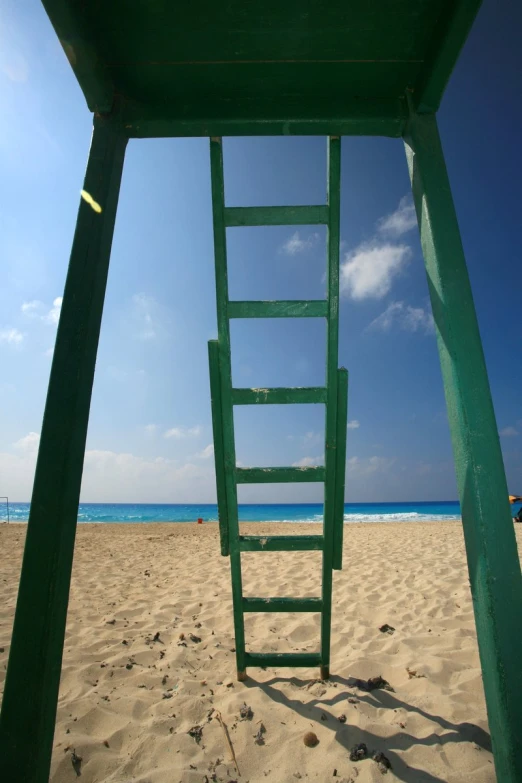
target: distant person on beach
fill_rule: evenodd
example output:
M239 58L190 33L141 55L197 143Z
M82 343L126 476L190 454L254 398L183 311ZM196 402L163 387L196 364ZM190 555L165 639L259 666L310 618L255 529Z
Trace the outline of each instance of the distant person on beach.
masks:
M522 523L522 506L514 517L514 522L518 522Z

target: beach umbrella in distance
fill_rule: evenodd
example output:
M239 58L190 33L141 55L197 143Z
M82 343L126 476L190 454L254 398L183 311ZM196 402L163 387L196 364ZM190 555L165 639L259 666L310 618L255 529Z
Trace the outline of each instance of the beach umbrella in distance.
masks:
M522 503L522 496L516 495L509 495L509 500L511 504L518 503Z

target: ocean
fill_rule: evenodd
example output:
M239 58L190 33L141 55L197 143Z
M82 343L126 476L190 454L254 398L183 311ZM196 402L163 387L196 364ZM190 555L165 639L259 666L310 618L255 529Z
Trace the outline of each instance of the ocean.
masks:
M79 509L78 522L106 522L139 523L158 521L165 522L195 522L199 517L206 521L217 521L217 506L213 504L135 504L81 503ZM452 519L460 519L460 505L456 500L435 502L380 503L345 503L345 523L356 522L387 522L402 521L419 522L431 520L440 521ZM300 522L309 523L322 521L323 508L322 504L245 504L239 506L239 517L241 521L270 522ZM11 521L27 521L29 512L29 503L11 502L8 507ZM6 520L6 506L0 500L0 520ZM515 506L513 513L520 507Z

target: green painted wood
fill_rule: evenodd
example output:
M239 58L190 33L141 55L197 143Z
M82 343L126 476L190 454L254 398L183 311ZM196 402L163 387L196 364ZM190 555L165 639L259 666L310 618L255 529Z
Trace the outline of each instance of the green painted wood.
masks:
M95 124L83 188L100 204L103 212L97 213L82 198L79 208L51 371L35 476L0 722L0 780L30 783L47 783L49 775L76 528L90 404L113 232L126 144L126 139L111 123L98 119Z
M232 102L215 101L212 97L203 102L191 94L181 105L177 103L174 110L170 105L152 106L126 100L119 110L118 116L129 138L185 137L201 136L280 135L327 135L333 132L344 136L364 135L369 136L402 137L408 112L404 98L361 100L357 98L351 100L339 93L323 99L319 95L305 107L300 99L277 96L262 100L241 99L237 94Z
M310 551L323 549L323 537L312 535L301 536L295 535L287 536L240 536L240 545L241 551Z
M337 422L336 445L336 477L335 490L333 564L334 570L342 570L344 521L345 484L346 462L347 420L348 371L341 367L338 371L337 396Z
M72 3L65 0L42 0L43 5L49 17L67 58L73 69L80 86L86 97L88 107L92 112L109 113L113 106L115 89L113 81L99 55L96 42L87 27L84 9L77 3Z
M271 597L264 598L254 597L244 598L243 599L243 612L321 612L322 608L322 598L316 598Z
M296 387L282 388L236 388L232 390L232 397L234 405L271 404L317 404L326 402L326 389L323 387Z
M327 361L326 372L328 395L326 408L325 457L326 480L325 487L324 518L324 544L322 574L323 608L321 619L321 637L322 677L329 677L332 590L333 580L332 572L335 519L336 452L337 430L337 383L338 341L339 289L340 207L341 143L340 138L331 136L328 140L328 166L327 185L329 212L329 219L327 237L327 286L328 296Z
M228 303L228 290L226 232L224 216L225 203L222 142L220 138L211 138L210 145L211 177L215 265L220 378L221 382L221 408L224 452L225 484L227 508L231 570L237 670L242 674L245 670L245 640L244 621L242 609L242 582L237 499L237 490L235 480L235 446L233 413L229 323L227 311Z
M462 44L466 39L483 0L453 0L448 6L448 13L441 16L433 33L431 49L426 53L426 62L423 74L413 94L414 102L418 112L435 112L439 107L442 96L459 56Z
M458 225L435 116L412 113L405 145L428 280L453 446L471 588L490 730L492 739L497 779L503 783L520 783L522 777L522 579L497 428L480 336Z
M228 314L229 318L270 318L293 317L326 317L328 313L327 300L281 300L279 301L230 301L228 305Z
M226 556L230 555L229 544L229 529L226 485L225 452L222 422L223 418L221 398L221 383L219 367L219 344L217 340L210 340L208 344L212 417L217 497L219 530L220 537L221 555Z
M256 468L236 468L236 480L238 484L253 483L292 483L321 482L325 480L325 468L321 466L314 467L278 467Z
M321 664L321 653L256 653L246 653L245 659L247 667L300 667L311 668Z
M313 206L237 207L225 207L225 221L227 227L302 225L311 225L326 224L328 220L328 209L325 205Z
M363 105L376 101L396 101L426 82L427 74L436 67L442 72L436 83L436 105L455 59L433 56L433 41L444 50L448 36L441 38L437 31L445 25L455 26L453 49L459 52L468 28L460 26L451 13L455 3L444 0L399 0L378 3L358 2L347 5L339 0L308 4L304 13L301 0L278 2L217 5L205 0L197 4L167 3L163 0L127 0L123 14L122 5L114 0L83 2L76 0L45 0L44 5L62 41L74 40L75 28L83 33L69 57L90 106L96 105L96 96L103 93L107 78L115 85L111 93L120 96L125 105L148 107L130 116L139 129L140 118L151 113L159 120L177 111L186 126L166 129L154 135L187 135L199 123L199 135L259 134L251 123L256 120L260 131L279 134L303 131L291 125L311 116L323 118L315 134L345 133L327 123L338 115L349 118L353 102ZM86 40L92 52L89 70L77 51ZM232 120L228 127L211 122L222 117ZM263 124L276 114L278 122L265 130ZM470 4L472 14L477 4Z

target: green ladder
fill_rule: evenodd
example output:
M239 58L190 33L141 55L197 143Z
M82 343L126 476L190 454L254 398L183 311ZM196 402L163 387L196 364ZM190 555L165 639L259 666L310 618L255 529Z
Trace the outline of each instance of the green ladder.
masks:
M222 138L212 137L210 143L218 334L218 340L209 341L209 362L221 555L230 556L238 681L246 679L246 667L286 666L297 667L320 666L321 678L329 678L333 569L341 569L344 507L344 486L346 451L348 374L344 368L338 369L339 264L340 220L340 137L334 136L328 138L328 163L327 204L315 206L265 207L225 207ZM226 228L239 226L314 225L327 225L327 299L307 301L228 301ZM230 318L279 318L284 317L326 317L327 327L326 387L249 389L232 387L230 336L229 322ZM325 466L299 467L241 468L236 466L233 412L233 405L274 404L292 404L314 403L326 405L325 448ZM323 482L325 486L323 535L257 536L239 535L237 483ZM322 550L322 596L312 598L267 598L243 597L240 553L247 551L291 551ZM314 653L258 653L245 651L244 612L321 612L321 651Z

